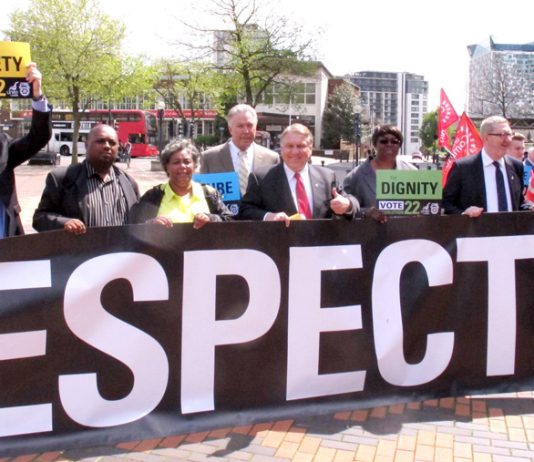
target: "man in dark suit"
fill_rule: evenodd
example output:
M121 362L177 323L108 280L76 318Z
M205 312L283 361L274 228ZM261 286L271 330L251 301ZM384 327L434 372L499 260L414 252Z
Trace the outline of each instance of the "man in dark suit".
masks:
M242 200L239 218L243 219L273 221L284 221L288 227L291 219L328 218L334 215L342 216L352 219L359 210L358 201L352 196L338 193L334 172L326 168L310 165L309 160L312 153L313 137L308 128L300 124L293 124L285 129L281 136L281 146L283 163L275 166L268 170L250 175L247 191Z
M465 157L454 163L443 192L443 206L446 214L463 214L473 217L478 217L484 212L515 211L525 209L523 193L523 166L521 162L505 154L511 142L513 133L507 120L499 116L493 116L483 120L480 129L483 145L482 151L476 155Z
M44 96L41 83L42 77L35 64L30 62L27 69L26 80L32 84L33 95L31 128L28 134L22 138L12 139L5 133L0 132L0 238L24 234L20 217L20 208L16 193L14 169L39 151L49 140L51 136L51 109Z
M267 167L271 167L279 162L279 154L255 143L256 130L258 119L254 108L245 104L240 104L233 107L229 112L227 116L228 127L231 137L227 142L209 149L202 154L200 164L200 173L216 173L236 171L239 175L241 194L245 194L249 172L257 172Z
M116 131L110 126L99 124L90 131L86 144L86 159L80 164L71 165L66 168L58 168L48 174L44 191L41 200L33 218L33 227L38 231L61 229L74 234L84 234L88 227L115 226L127 224L129 211L139 198L139 189L134 179L114 165L118 153L119 143Z

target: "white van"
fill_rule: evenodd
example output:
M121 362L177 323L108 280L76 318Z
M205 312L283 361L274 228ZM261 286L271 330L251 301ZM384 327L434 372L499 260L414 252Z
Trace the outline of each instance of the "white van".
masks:
M72 154L73 144L73 130L66 128L54 128L52 131L52 137L50 141L53 151L63 156L69 156ZM83 155L86 153L85 148L85 142L90 131L85 129L80 129L78 137L77 150L78 155Z

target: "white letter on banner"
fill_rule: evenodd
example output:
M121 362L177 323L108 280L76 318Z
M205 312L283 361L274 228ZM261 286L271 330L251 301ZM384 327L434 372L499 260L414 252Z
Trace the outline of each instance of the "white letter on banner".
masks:
M274 261L262 252L246 249L220 250L184 252L183 312L182 335L181 407L183 414L214 410L215 346L243 343L257 339L266 333L274 323L279 309L281 292L279 273ZM249 290L249 304L243 315L237 319L216 321L216 279L218 275L238 275L246 280Z
M35 405L15 406L0 409L0 437L52 431L53 427L52 420L52 405L48 403ZM51 272L49 259L40 261L6 262L0 263L0 290L13 290L51 287ZM0 360L9 360L40 356L46 355L46 330L0 334Z
M457 239L458 255L456 259L460 262L488 262L488 327L487 350L487 376L494 376L514 374L515 368L516 333L516 294L515 261L521 259L529 259L534 258L534 236L509 236L470 238Z
M98 390L96 373L64 375L59 377L59 388L60 398L67 414L75 421L88 427L104 427L125 424L136 420L148 414L157 406L164 394L168 381L169 367L165 352L158 342L141 330L110 315L101 305L101 292L108 283L119 278L127 279L131 284L134 301L168 300L168 287L166 275L161 266L154 258L144 254L123 252L100 256L81 264L72 274L67 283L65 290L64 311L66 322L74 334L92 346L125 364L133 372L134 382L131 392L125 398L117 400L104 400Z
M362 268L361 245L348 245L346 246L324 246L297 248L290 248L289 296L288 307L288 355L287 378L287 399L290 400L346 393L363 390L366 372L360 371L326 374L318 374L319 359L320 333L362 329L361 305L330 308L321 308L321 272Z
M452 356L454 341L454 333L448 332L429 334L427 338L427 347L424 358L417 364L408 364L405 360L403 346L403 328L400 299L400 277L403 269L409 262L419 262L426 269L429 287L453 283L453 267L451 257L440 245L428 240L407 240L392 244L381 252L376 262L373 278L372 298L374 338L379 370L383 378L389 383L399 386L413 386L427 383L439 376L447 367Z

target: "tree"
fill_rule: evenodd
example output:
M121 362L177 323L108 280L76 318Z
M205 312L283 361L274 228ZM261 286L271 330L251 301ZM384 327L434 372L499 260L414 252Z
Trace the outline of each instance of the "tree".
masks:
M347 84L343 84L336 87L329 97L327 103L323 116L323 128L322 143L324 148L331 149L339 149L341 140L353 143L356 141L355 124L356 117L358 113L357 108L359 104L359 99L356 95L353 88Z
M157 72L155 67L146 65L141 58L131 57L125 57L117 62L110 60L107 64L112 66L104 72L106 78L99 83L98 96L107 106L110 111L114 103L122 102L127 96L136 96L151 90L157 78Z
M181 118L183 127L188 127L189 123L185 112L186 108L191 111L190 121L193 126L199 111L211 109L218 109L219 99L223 86L220 75L216 73L212 66L201 62L191 62L187 63L165 60L161 60L156 64L158 71L158 77L154 87L155 91L163 98L166 106L176 111ZM190 133L185 133L190 137Z
M534 113L531 88L528 79L516 61L506 60L502 54L496 53L491 53L481 62L476 70L478 79L470 78L477 83L470 88L470 113L479 114L483 117L499 114L506 118L515 117L522 117Z
M438 116L439 108L434 111L428 113L424 116L419 135L422 141L424 147L432 152L438 150L437 142L438 138Z
M194 33L193 38L194 42L182 43L198 59L215 58L217 70L227 77L229 83L235 85L234 101L243 96L246 103L255 106L261 101L262 96L269 87L277 83L288 83L280 77L291 75L309 75L316 69L307 56L311 48L311 40L301 39L304 35L301 26L290 24L288 19L279 15L265 15L254 0L211 0L211 6L206 15L220 18L224 28L220 30L190 24L186 24ZM206 17L205 11L201 17Z
M33 0L27 11L19 10L10 15L11 29L6 32L11 40L30 42L32 50L32 57L38 64L44 76L47 96L69 101L73 111L74 126L73 138L77 139L79 131L80 112L84 110L94 95L107 95L110 87L120 87L117 74L121 71L120 47L124 34L124 26L101 12L96 0ZM77 163L77 146L74 142L72 162Z

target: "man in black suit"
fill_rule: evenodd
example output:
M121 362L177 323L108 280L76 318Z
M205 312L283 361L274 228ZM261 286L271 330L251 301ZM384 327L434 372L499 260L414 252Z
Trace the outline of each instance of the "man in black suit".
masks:
M359 203L353 196L338 193L334 172L326 168L310 165L309 160L312 154L313 138L308 128L300 124L293 124L285 129L281 136L281 149L282 163L260 173L252 173L249 178L247 191L242 200L239 218L244 219L271 221L284 221L288 227L291 219L314 218L328 218L334 215L342 216L352 219L359 210Z
M511 143L513 133L507 120L499 116L492 116L482 121L480 131L483 142L483 150L476 155L465 157L454 163L443 192L443 206L446 214L463 214L473 217L478 217L484 212L517 211L525 208L523 193L523 166L521 162L504 154Z
M51 136L51 108L48 104L42 90L41 82L42 78L41 74L34 63L29 63L25 79L32 84L33 95L31 128L28 134L20 138L12 139L6 134L0 131L0 238L24 234L20 217L20 208L16 194L14 169L34 155L48 142Z
M115 128L100 123L90 130L86 144L86 159L81 163L55 169L48 174L41 200L33 216L33 227L38 231L62 229L73 234L84 234L88 227L117 226L127 224L129 211L139 198L138 184L127 173L114 165L118 154L119 142Z

